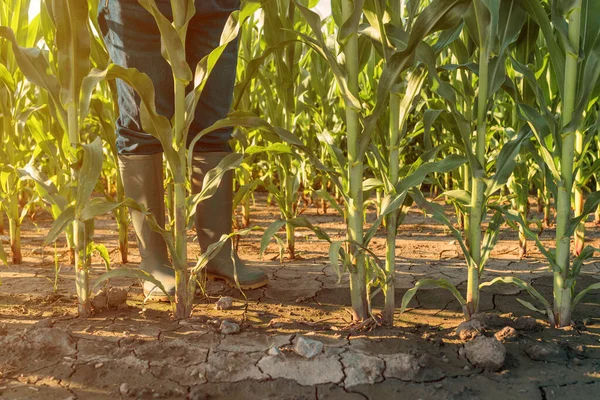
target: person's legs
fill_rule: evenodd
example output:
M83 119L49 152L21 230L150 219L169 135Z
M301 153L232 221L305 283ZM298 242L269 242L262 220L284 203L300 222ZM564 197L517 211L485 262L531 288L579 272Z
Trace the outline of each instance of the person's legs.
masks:
M157 111L169 118L173 112L173 87L170 67L161 55L160 48L160 36L153 17L134 0L101 0L100 7L99 20L108 50L113 62L125 68L135 68L149 75L155 86ZM119 154L119 166L126 196L147 207L148 211L153 213L159 226L164 226L164 198L162 148L159 141L142 130L139 112L140 99L133 89L118 79L117 86L120 115L117 121L117 147ZM139 268L151 274L162 283L168 294L173 295L175 290L174 272L171 267L165 241L159 233L153 231L142 213L131 209L131 218L137 238L140 255L142 260ZM145 281L143 285L144 293L155 300L169 300L152 282ZM158 1L161 11L170 13L170 5L168 1Z
M237 40L227 46L210 75L199 102L193 123L188 136L188 145L196 134L227 115L231 105L235 80L237 59ZM196 0L196 13L189 25L186 47L187 60L193 70L201 59L218 46L223 28L230 14L239 7L239 0ZM223 176L219 187L215 194L198 205L195 214L195 224L198 240L202 251L206 251L209 245L219 240L221 235L232 233L233 174L231 170ZM257 288L268 284L268 277L262 271L249 269L245 265L232 250L232 242L230 239L208 264L206 270L209 278L224 280L232 286L240 285L244 289ZM202 182L206 173L218 165L219 161L231 151L228 142L231 137L232 129L222 129L203 136L195 146L192 164L192 191L197 194L202 188Z

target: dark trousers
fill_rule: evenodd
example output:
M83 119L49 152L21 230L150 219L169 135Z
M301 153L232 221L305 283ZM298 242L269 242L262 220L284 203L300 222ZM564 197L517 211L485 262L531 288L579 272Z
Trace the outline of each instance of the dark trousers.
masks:
M161 45L160 34L152 15L141 6L137 0L100 0L99 13L99 21L109 54L114 63L125 68L135 68L148 75L154 84L156 95L156 108L159 113L169 118L174 114L174 89L171 68L161 54ZM229 44L213 70L202 93L188 136L188 144L198 132L226 116L231 105L236 72L237 54L237 40ZM186 53L187 61L193 72L200 60L218 46L222 30L230 14L239 8L239 0L195 0L196 13L190 22L186 39ZM119 154L154 154L162 151L160 142L142 129L139 110L140 100L134 90L124 82L117 80L118 100L120 115L116 123L117 147ZM232 129L224 129L204 135L195 146L195 151L204 152L231 151L227 141L231 138ZM172 22L171 4L169 0L156 0L157 5L162 13Z

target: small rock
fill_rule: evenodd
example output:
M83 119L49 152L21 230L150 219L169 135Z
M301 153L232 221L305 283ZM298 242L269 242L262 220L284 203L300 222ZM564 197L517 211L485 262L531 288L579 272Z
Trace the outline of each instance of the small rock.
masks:
M237 323L231 322L225 320L221 322L220 328L220 332L225 335L239 333L241 329L240 330L240 326Z
M506 349L503 344L499 342L496 338L491 338L480 336L465 344L465 353L468 360L474 365L478 367L494 371L498 370L503 367L506 355Z
M103 363L98 363L94 365L95 369L98 369L102 367L103 365Z
M463 322L456 327L456 334L460 339L464 341L471 340L483 334L485 328L483 323L478 319L471 319L471 320Z
M268 350L268 355L273 356L277 356L282 355L282 353L280 349L278 347L274 346Z
M559 357L561 353L559 347L553 344L538 343L531 346L525 351L528 356L533 360L538 361L547 361Z
M119 388L119 392L124 396L128 394L130 391L130 389L127 383L122 383Z
M97 310L105 309L110 308L117 308L123 304L125 304L127 299L127 291L122 288L110 287L106 288L106 287L101 290L95 294L91 301L93 308Z
M221 297L215 304L215 309L218 310L227 310L232 308L233 306L233 298L228 296L224 296L226 297Z
M538 325L536 319L532 317L526 316L522 317L519 317L515 319L511 325L517 330L524 331L534 331L538 329Z
M298 354L306 358L310 359L320 354L323 350L323 343L315 340L308 339L302 336L299 336L296 342L293 350Z
M497 340L501 342L507 341L511 341L517 337L517 333L515 329L513 327L509 326L505 326L504 328L499 331L494 335Z

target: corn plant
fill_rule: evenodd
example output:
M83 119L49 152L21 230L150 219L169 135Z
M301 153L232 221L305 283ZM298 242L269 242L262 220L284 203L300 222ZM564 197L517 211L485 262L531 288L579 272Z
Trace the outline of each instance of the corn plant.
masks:
M599 93L600 65L600 33L597 16L599 6L596 1L579 0L564 4L552 4L550 18L540 3L532 1L525 2L526 9L539 26L545 40L550 60L547 73L555 77L558 85L557 99L553 101L560 104L560 111L558 115L551 113L546 101L548 89L529 68L515 63L531 88L536 92L538 100L537 108L521 104L520 109L524 120L528 121L539 143L541 155L556 184L556 249L552 252L542 244L536 234L526 229L528 236L535 240L538 247L547 260L554 275L553 305L536 290L518 278L497 278L491 282L513 283L524 288L543 305L544 310L539 310L532 304L520 300L530 308L545 313L554 326L565 326L571 324L571 313L579 301L591 290L600 288L599 284L593 284L575 295L574 291L576 282L585 261L593 256L595 249L590 246L580 249L576 247L577 256L571 259L571 237L581 231L581 225L596 208L600 200L600 195L597 191L588 196L583 206L572 215L572 193L576 184L576 178L582 167L585 154L578 151L578 131L583 135L582 144L590 141L597 135L597 121L591 126L585 124L591 120L583 117L588 113L592 113ZM519 216L507 211L507 215L511 222L525 225ZM561 48L554 35L556 29L559 33L558 37L562 44ZM538 67L543 60L535 60ZM552 18L555 28L549 23Z

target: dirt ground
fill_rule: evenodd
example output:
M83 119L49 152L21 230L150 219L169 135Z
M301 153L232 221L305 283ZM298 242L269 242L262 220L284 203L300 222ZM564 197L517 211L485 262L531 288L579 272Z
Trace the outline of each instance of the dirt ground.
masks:
M277 247L273 242L263 260L258 257L261 232L255 232L239 241L239 254L252 267L267 272L271 281L268 287L243 293L219 283L208 283L205 294L199 296L191 320L172 321L168 304L144 303L139 282L126 278L112 280L110 285L128 290L128 302L116 309L99 311L89 319L77 319L74 279L63 240L58 242L60 273L54 292L54 246L41 247L45 235L52 221L42 215L23 226L23 265L0 268L0 399L106 399L110 398L175 399L379 399L383 398L420 399L597 399L600 392L600 292L588 295L575 310L573 327L552 330L541 315L527 309L515 299L532 300L528 294L513 286L499 285L483 290L480 310L486 313L484 335L490 337L507 326L514 327L513 334L501 337L507 352L504 366L496 372L476 367L467 359L463 342L454 331L462 319L461 308L448 291L437 289L419 291L405 314L398 313L402 295L422 277L447 278L464 293L467 269L457 244L447 231L413 208L400 230L397 241L396 300L398 307L393 328L382 326L366 331L348 329L351 317L347 274L340 281L328 263L328 246L306 230L297 230L297 259L279 261ZM530 257L519 260L516 233L504 228L482 280L500 276L517 276L529 282L550 300L553 280L540 253L529 243ZM121 268L115 221L108 215L96 223L96 240L109 248L113 268ZM344 236L344 228L339 216L333 214L319 215L316 207L308 207L302 214L337 239ZM294 353L291 348L302 337L322 341L325 350L309 360ZM265 227L279 215L259 197L252 211L252 225ZM600 280L600 261L596 259L584 266L577 290ZM240 324L241 333L226 335L219 331L220 322L226 320ZM232 309L216 311L214 304L222 295L235 298ZM130 231L130 268L139 263L134 234ZM591 245L600 246L599 230L590 222L587 229ZM382 257L385 250L384 235L376 237L370 249ZM94 279L105 269L99 258L94 264ZM190 258L199 251L190 232ZM550 244L555 231L547 229L541 237ZM380 294L372 302L376 313L382 305Z

